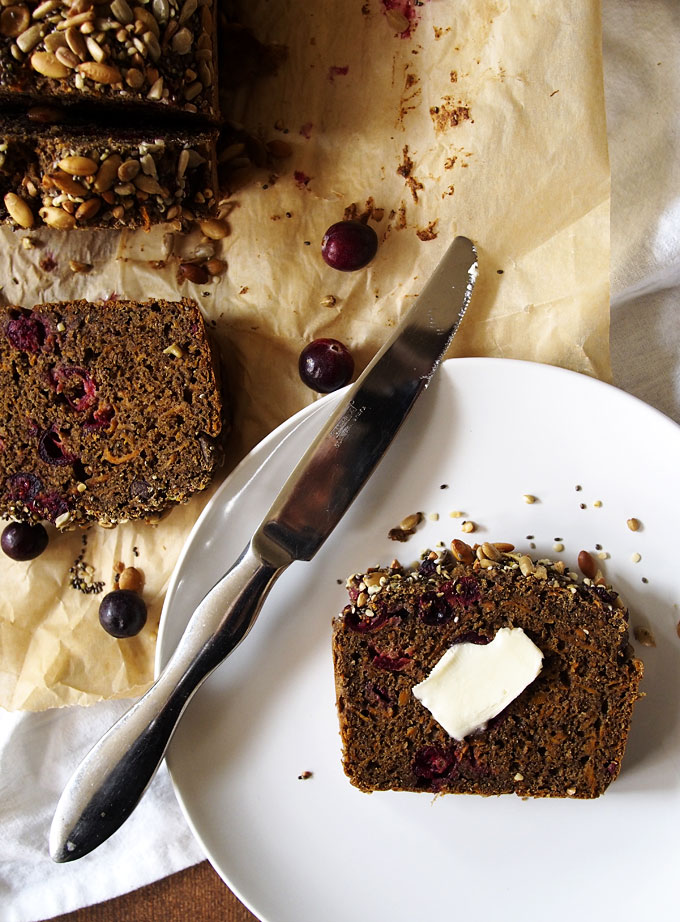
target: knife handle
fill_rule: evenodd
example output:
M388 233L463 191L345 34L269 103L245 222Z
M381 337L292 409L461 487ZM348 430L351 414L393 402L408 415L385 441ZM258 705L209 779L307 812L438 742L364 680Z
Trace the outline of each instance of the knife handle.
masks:
M271 587L284 568L266 564L249 544L233 567L206 595L194 613L174 653L154 684L113 726L90 751L70 778L59 801L51 827L49 845L51 858L58 862L74 860L90 852L113 834L132 813L160 765L179 720L191 697L216 666L228 656L248 633Z

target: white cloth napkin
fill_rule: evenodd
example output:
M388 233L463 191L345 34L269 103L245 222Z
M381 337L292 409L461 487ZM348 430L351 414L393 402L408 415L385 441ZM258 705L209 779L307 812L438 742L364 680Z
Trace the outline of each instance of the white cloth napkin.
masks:
M130 891L202 860L203 855L183 817L174 796L167 771L163 766L134 814L116 834L93 853L73 863L54 865L47 852L49 830L56 803L71 771L98 739L130 705L130 701L115 701L88 708L65 708L30 714L0 713L0 915L1 922L35 922Z
M680 422L680 5L676 0L603 0L605 79L612 173L612 307L611 352L616 383ZM80 708L21 715L0 714L0 916L4 922L34 922L116 896L198 862L203 857L177 807L166 772L160 771L133 817L114 837L90 855L73 864L55 866L47 856L47 838L53 810L71 768L128 705L124 702L108 702L86 710Z

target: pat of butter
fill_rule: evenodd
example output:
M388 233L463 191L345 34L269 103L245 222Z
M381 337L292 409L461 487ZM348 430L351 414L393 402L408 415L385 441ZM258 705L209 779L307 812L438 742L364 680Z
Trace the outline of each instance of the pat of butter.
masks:
M459 741L498 714L532 683L541 671L543 655L521 628L502 628L497 633L492 642L486 645L467 643L456 644L447 650L427 678L412 689L413 693L451 737Z

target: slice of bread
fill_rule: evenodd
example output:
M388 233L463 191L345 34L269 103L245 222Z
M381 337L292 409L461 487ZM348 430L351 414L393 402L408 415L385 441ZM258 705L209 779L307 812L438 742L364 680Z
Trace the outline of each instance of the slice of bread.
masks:
M614 590L568 571L562 562L540 561L488 544L473 548L456 541L456 556L430 552L413 571L396 566L353 575L348 582L350 603L333 623L333 651L344 768L351 782L363 791L389 790L566 797L597 798L619 773L643 668L629 646L628 613ZM503 629L521 629L543 656L539 674L498 713L459 739L450 735L413 692L447 653L462 644L487 645ZM489 679L480 671L479 682Z

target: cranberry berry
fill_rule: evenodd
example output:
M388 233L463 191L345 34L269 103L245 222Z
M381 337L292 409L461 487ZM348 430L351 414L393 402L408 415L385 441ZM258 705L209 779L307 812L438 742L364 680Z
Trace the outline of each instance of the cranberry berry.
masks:
M340 271L346 272L358 270L366 266L375 257L378 246L378 238L373 228L363 222L354 220L339 222L330 226L323 237L321 250L323 258L329 266Z
M315 391L323 393L329 393L342 387L350 382L354 369L354 361L347 347L337 340L321 338L313 341L304 348L299 358L299 373L303 382Z
M0 544L4 553L11 558L18 561L25 561L35 559L47 548L49 538L45 529L41 524L33 524L14 522L5 527L0 538Z
M147 610L145 602L138 594L130 590L118 589L109 593L102 599L99 609L99 619L102 626L108 633L117 638L125 638L137 635L145 625L147 617Z

